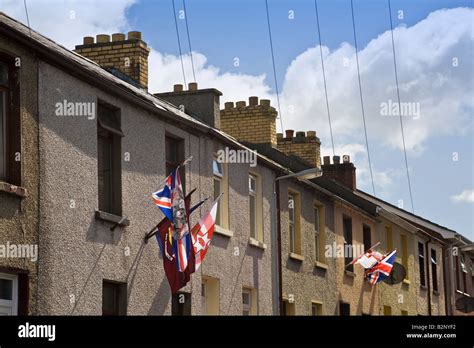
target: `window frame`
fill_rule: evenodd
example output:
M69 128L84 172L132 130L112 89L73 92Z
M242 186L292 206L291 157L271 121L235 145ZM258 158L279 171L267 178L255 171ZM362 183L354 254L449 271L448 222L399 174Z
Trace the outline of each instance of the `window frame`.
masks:
M350 245L351 251L352 249L351 256L348 256L344 255L344 264L349 266L344 269L351 272L354 272L354 265L352 264L348 265L353 261L354 257L353 252L353 224L352 217L348 215L343 214L342 217L343 236L344 246L344 254L347 250L346 245ZM346 226L348 221L350 227L348 231L347 230ZM349 238L346 237L351 237Z
M223 163L218 162L216 157L214 157L212 164L213 179L214 201L219 195L219 194L224 192L224 182L225 172ZM222 206L223 199L226 198L224 193L224 197L221 197L220 201L218 205L216 217L216 225L221 226L223 225L224 219L223 214L224 216L224 210ZM216 196L215 188L215 184L217 181L219 184L219 188L220 192ZM214 163L218 168L220 167L221 172L216 172L214 169Z
M127 300L127 283L114 281L113 280L103 279L102 282L102 316L127 316L127 309L128 305ZM104 313L104 300L105 290L106 286L110 286L114 291L114 299L113 297L114 307L115 307L113 312Z
M19 307L19 275L15 274L5 273L0 273L0 279L2 279L12 281L12 290L11 288L12 295L12 299L10 300L4 299L0 299L0 307L4 307L11 308L11 313L10 315L14 316L18 315Z
M426 286L426 272L425 265L426 261L425 256L425 246L422 242L418 242L418 255L419 271L420 281L420 285L424 287ZM421 245L421 250L420 248Z
M437 268L438 270L437 263L437 255L436 250L435 250L431 248L430 258L431 268L432 283L433 291L437 291L436 292L439 290L438 279Z
M122 138L124 135L121 129L121 110L103 101L99 100L97 104L97 159L98 193L98 207L99 211L111 214L118 216L122 216L122 210L123 206L122 197ZM108 151L109 173L105 178L103 173L104 161L107 161L104 157L104 149ZM116 119L112 119L106 120L111 117ZM101 180L103 180L103 184L101 186ZM109 186L108 190L104 186ZM114 126L110 125L115 122Z
M22 173L21 158L22 154L21 147L22 137L21 128L20 95L21 91L20 86L20 75L19 70L15 65L15 57L5 52L0 52L0 61L7 66L8 78L7 84L0 86L1 89L5 91L5 113L2 120L3 124L3 148L0 149L3 153L3 166L4 164L3 174L0 172L0 182L5 182L22 187ZM20 154L20 160L16 160L17 154Z
M301 234L301 194L297 191L290 188L288 191L288 222L289 242L289 246L290 252L298 255L302 255ZM293 208L290 208L290 199L294 200L293 201ZM294 213L290 214L290 209ZM293 225L293 235L291 228Z

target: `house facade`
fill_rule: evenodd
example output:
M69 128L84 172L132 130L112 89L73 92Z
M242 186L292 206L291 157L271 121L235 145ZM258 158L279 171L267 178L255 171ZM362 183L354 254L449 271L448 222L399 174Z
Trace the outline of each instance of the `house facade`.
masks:
M357 190L354 166L347 157L321 161L320 142L315 131L276 133L277 110L266 100L251 95L248 101L228 102L220 109L222 93L213 88L199 89L197 83L174 86L172 92L148 94L148 47L139 32L88 37L72 52L0 13L0 92L7 106L2 109L0 192L0 281L7 290L0 300L0 314L65 315L433 315L453 312L458 298L472 296L472 279L464 271L472 266L472 251L467 240L457 240L451 232L441 233L433 226L409 217L384 202ZM187 159L191 159L180 171L185 192L196 189L191 198L193 204L208 198L190 217L192 227L211 206L213 199L220 197L215 232L205 260L186 286L172 295L163 268L160 250L154 238L146 242L144 237L164 217L151 199L151 193L161 188L167 175ZM392 285L383 283L373 286L368 283L360 266L347 266L358 254L378 242L381 251L398 250L397 260L408 271L405 281ZM297 175L311 168L322 169L323 176L316 179ZM452 289L448 269L459 269L456 289ZM446 255L454 246L459 247L459 259L449 259Z

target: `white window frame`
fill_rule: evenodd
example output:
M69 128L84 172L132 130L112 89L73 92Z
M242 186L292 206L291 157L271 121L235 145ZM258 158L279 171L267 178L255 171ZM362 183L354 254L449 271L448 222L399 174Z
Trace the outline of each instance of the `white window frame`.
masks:
M2 273L0 273L0 279L12 280L12 300L0 299L0 307L4 307L11 308L11 314L9 315L18 315L18 275Z
M290 252L296 252L296 201L296 197L297 196L292 193L289 194L288 203L288 207L289 235L289 240ZM292 205L291 207L290 201L292 201Z
M250 200L253 199L254 201L254 212L253 233L252 230L252 221L248 221L250 222L250 236L255 239L259 238L258 237L258 182L258 178L254 175L249 173L249 210L251 205ZM252 189L251 181L255 182L254 183L254 189ZM249 218L250 216L250 209L249 211Z

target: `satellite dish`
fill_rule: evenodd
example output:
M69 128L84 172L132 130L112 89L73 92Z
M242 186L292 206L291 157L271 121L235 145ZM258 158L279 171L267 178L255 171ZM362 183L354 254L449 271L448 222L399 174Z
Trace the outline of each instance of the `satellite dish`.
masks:
M455 305L456 309L464 313L469 313L474 311L474 298L465 296L460 298L455 302Z
M397 262L394 262L393 265L392 271L389 277L383 279L382 281L386 283L386 284L393 285L400 283L405 279L406 275L406 270L403 265Z

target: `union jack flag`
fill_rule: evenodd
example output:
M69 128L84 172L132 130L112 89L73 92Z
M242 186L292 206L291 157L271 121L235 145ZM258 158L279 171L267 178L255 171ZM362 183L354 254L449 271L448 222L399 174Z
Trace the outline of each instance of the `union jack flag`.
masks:
M366 270L365 274L370 283L373 285L377 283L390 276L396 256L396 250L395 250L385 256L382 260L377 263L370 269Z
M173 220L173 215L171 201L172 203L172 194L175 182L175 178L174 178L176 170L171 173L166 179L164 188L156 192L152 193L152 195L154 202L160 209L167 218L172 222ZM179 179L179 174L178 177Z
M191 238L189 232L189 224L187 214L186 215L185 203L178 167L166 178L164 188L152 194L155 203L170 221L173 225L172 236L172 248L177 261L177 265L179 272L184 272L188 264L188 259L191 248Z

